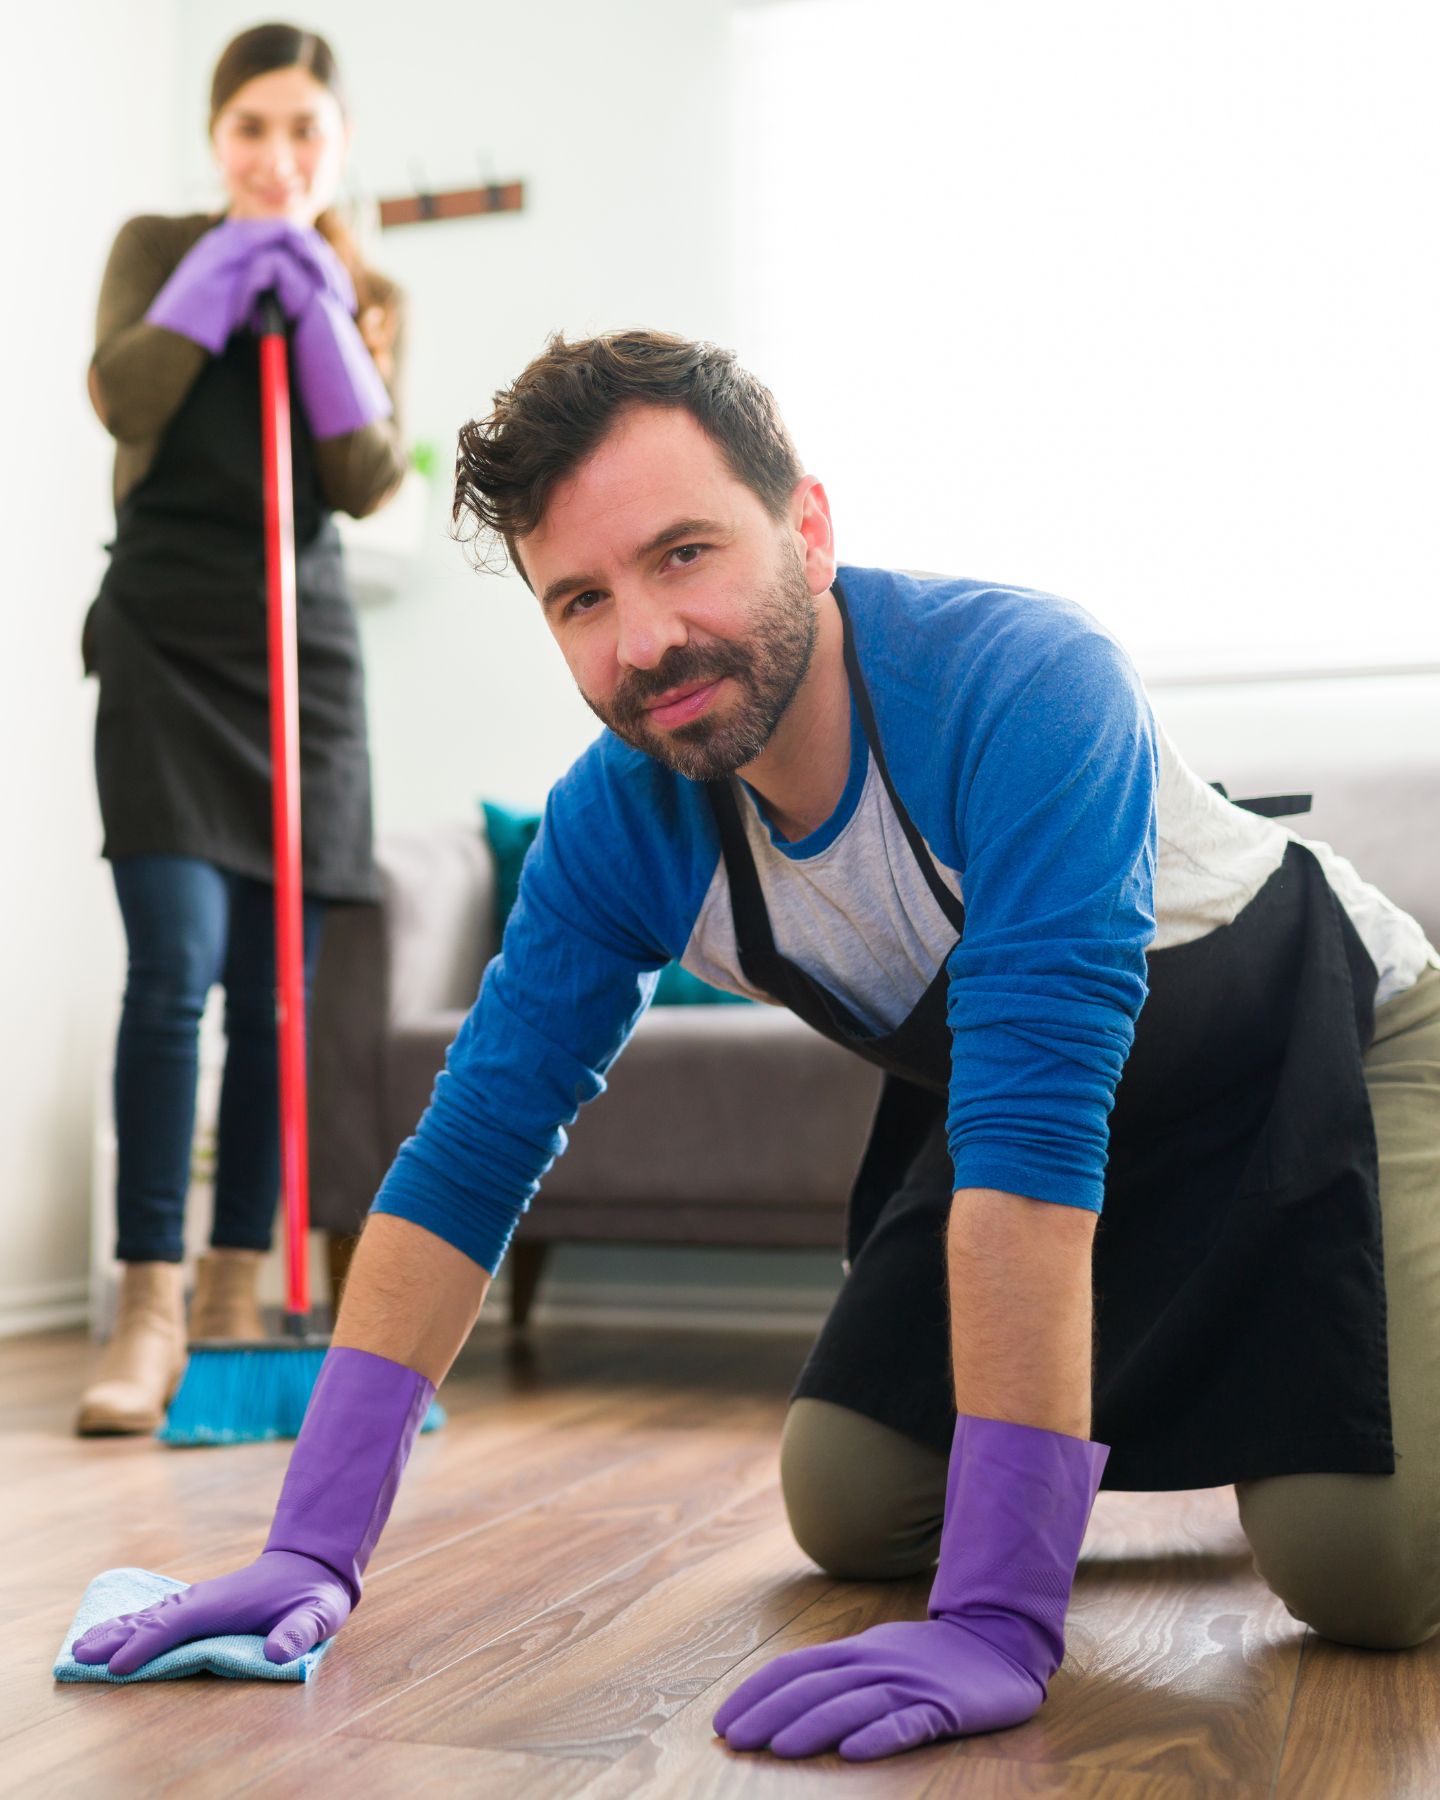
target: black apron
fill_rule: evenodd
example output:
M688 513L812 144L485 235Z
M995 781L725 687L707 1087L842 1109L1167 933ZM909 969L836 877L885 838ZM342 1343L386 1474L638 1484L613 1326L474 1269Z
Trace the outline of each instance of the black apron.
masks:
M1148 957L1149 990L1111 1114L1109 1158L1093 1263L1097 1339L1092 1433L1111 1447L1103 1485L1113 1489L1184 1489L1300 1472L1393 1473L1383 1269L1375 1140L1361 1057L1372 1032L1375 967L1310 851L1292 841L1278 870L1232 924ZM954 1421L944 1240L954 1182L945 1129L951 1058L945 965L898 1029L874 1034L821 984L777 951L733 783L708 784L720 832L741 966L748 982L887 1074L871 1137L850 1200L847 1277L794 1390L852 1408L948 1454ZM960 938L964 907L941 879L891 781L838 586L849 678L876 765L923 876Z
M162 852L199 857L236 873L269 881L273 873L258 342L249 332L234 335L222 354L209 360L163 435L151 468L119 505L111 561L86 629L100 686L96 733L96 770L107 857ZM296 553L303 878L306 895L325 900L369 900L379 893L372 860L370 777L360 645L334 521L321 499L310 432L300 404L291 400Z

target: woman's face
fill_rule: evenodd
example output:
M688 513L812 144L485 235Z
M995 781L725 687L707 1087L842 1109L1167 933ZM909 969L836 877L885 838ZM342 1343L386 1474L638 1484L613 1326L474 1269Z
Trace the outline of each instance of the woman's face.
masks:
M337 195L350 132L336 97L310 74L297 66L255 77L236 90L217 117L212 132L213 148L233 218L284 219L310 226Z

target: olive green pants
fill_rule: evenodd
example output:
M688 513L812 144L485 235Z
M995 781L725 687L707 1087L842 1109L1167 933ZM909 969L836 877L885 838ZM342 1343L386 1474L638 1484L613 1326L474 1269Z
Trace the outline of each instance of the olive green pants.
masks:
M1427 969L1413 988L1379 1008L1365 1069L1377 1137L1388 1315L1390 1390L1396 1458L1394 1475L1300 1474L1237 1483L1238 1512L1260 1575L1295 1618L1337 1643L1398 1650L1422 1643L1440 1630L1440 970ZM789 1409L781 1446L782 1485L795 1540L817 1563L836 1576L870 1579L916 1574L933 1565L939 1544L947 1460L895 1430L831 1402L801 1397Z

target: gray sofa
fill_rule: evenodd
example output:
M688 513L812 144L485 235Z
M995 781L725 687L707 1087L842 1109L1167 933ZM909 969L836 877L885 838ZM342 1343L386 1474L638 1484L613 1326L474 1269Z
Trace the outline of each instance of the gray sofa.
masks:
M846 1199L878 1097L878 1076L782 1012L765 1006L651 1008L613 1070L608 1091L583 1112L517 1236L510 1260L512 1317L523 1324L548 1247L559 1241L840 1249ZM336 910L328 930L317 978L313 1033L312 1217L332 1234L337 1274L394 1151L412 1130L494 945L492 863L481 827L465 825L387 835L377 850L385 895L378 906ZM1155 690L1156 713L1197 771L1224 782L1233 796L1313 790L1314 812L1291 824L1331 843L1440 940L1440 678L1422 675L1382 679L1196 684Z

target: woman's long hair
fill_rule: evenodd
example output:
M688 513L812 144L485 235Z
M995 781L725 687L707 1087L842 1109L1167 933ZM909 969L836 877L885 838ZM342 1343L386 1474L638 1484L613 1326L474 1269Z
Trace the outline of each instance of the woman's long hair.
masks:
M335 96L343 114L348 111L335 54L323 36L287 24L273 23L256 26L239 34L225 48L213 69L210 99L210 130L235 93L251 79L279 70L299 66ZM315 225L344 263L353 281L361 314L371 305L386 305L371 273L363 262L354 235L333 206L320 213Z

